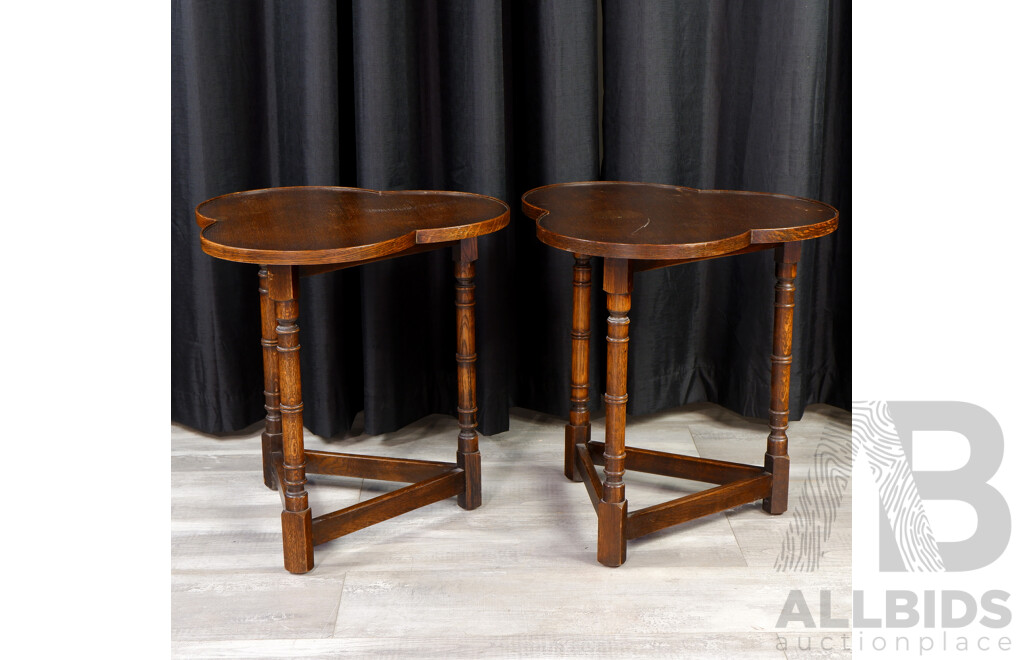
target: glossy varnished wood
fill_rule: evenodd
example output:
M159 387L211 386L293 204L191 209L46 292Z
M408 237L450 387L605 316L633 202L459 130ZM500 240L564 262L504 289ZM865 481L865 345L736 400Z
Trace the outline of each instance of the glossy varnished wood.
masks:
M598 508L598 561L609 566L618 566L625 561L625 521L628 511L623 478L625 470L625 432L627 395L627 375L629 320L633 283L628 261L624 259L606 259L604 271L604 289L606 293L608 313L606 342L607 346L607 375L604 399L606 417L605 426L605 445L603 454L605 478Z
M442 243L480 236L499 230L508 223L508 207L498 199L466 193L433 191L404 191L390 192L338 187L292 187L255 190L228 194L208 200L196 208L196 219L201 228L201 246L206 253L225 260L266 264L334 264L369 261L408 250L419 244Z
M587 446L581 443L577 443L571 451L571 455L577 474L582 475L582 480L585 485L594 507L596 511L600 509L600 505L603 489L602 482L595 467L595 461L587 457Z
M707 191L662 185L625 182L585 182L552 185L529 191L522 198L523 211L536 221L538 238L548 245L574 253L571 410L565 437L565 477L583 481L598 514L597 559L606 566L620 566L626 559L626 541L686 521L762 498L764 511L775 514L785 512L788 501L789 465L787 429L796 267L800 252L800 241L829 234L837 227L837 214L834 208L816 201L783 195L730 191ZM774 248L776 264L775 309L771 363L770 429L763 467L647 450L625 446L629 317L634 273L703 260L730 256ZM589 274L591 256L604 256L604 284L608 311L605 443L589 441L589 416L586 411L589 344ZM630 470L718 484L714 488L631 512L625 494L624 473ZM599 478L596 465L604 465L604 481Z
M717 484L724 484L761 475L763 470L759 467L719 460L680 455L626 446L625 451L625 469L628 470ZM585 446L594 465L604 465L604 444L599 442L590 442Z
M284 541L284 561L286 569L295 574L310 571L313 565L313 548L311 524L312 517L305 488L306 482L302 415L303 407L301 386L298 329L298 275L293 266L269 266L267 284L270 299L275 303L277 322L277 360L283 452L282 467L285 505L281 515Z
M458 467L457 463L361 455L333 452L305 450L307 474L322 474L411 483L430 478Z
M787 433L789 413L790 371L792 360L792 333L795 302L795 282L797 265L800 255L800 243L787 243L776 248L775 256L776 268L775 305L771 362L771 397L769 409L769 422L770 430L765 457L765 470L773 474L774 478L770 496L763 501L764 510L773 514L782 514L788 507L789 462Z
M529 191L522 198L523 212L537 223L537 238L552 247L585 255L644 260L686 260L738 253L752 245L796 241L823 236L835 230L838 213L833 207L813 200L783 195L736 191L703 190L665 185L627 182L581 182L550 185Z
M266 415L264 431L261 438L263 458L264 482L270 489L275 487L272 457L274 453L282 451L282 435L280 405L280 394L278 389L277 336L276 328L277 324L275 304L270 297L268 286L269 275L266 266L261 266L259 273L259 285L261 313L262 352L264 375L264 394Z
M589 358L590 333L590 294L592 275L590 258L583 255L576 255L573 282L572 345L571 362L571 386L569 422L565 428L564 475L573 481L581 481L581 476L575 468L574 448L577 443L585 443L589 441L591 428L589 413Z
M475 295L475 262L478 256L476 238L461 240L453 249L454 272L456 281L456 349L458 402L457 413L460 430L458 438L457 463L465 472L465 485L458 498L459 506L470 511L481 505L480 479L481 461L476 430L477 424L476 386Z
M748 502L766 497L770 492L772 480L771 475L765 474L730 482L713 488L663 503L635 511L628 517L625 534L627 538L637 538L661 529L700 517L732 508Z
M300 187L249 191L221 196L200 204L196 211L203 251L217 258L260 264L259 279L266 421L262 442L264 481L281 492L284 565L291 573L303 573L313 569L313 546L454 495L465 510L481 506L481 464L476 427L475 261L478 257L477 237L497 230L508 224L508 207L497 199L464 193L421 191L387 193L350 188ZM455 463L304 450L298 311L299 278L382 260L451 247L454 264L459 437ZM306 488L306 473L409 482L408 486L347 508L313 517Z
M453 470L409 485L371 499L334 512L324 514L312 520L312 530L314 543L319 544L408 512L421 507L464 492L466 482L462 470Z

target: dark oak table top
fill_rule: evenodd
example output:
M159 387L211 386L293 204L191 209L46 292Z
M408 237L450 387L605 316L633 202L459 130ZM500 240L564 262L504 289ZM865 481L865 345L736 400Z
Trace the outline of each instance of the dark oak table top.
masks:
M838 213L833 207L814 200L777 194L735 191L702 190L658 184L623 182L581 182L549 185L531 190L521 197L524 214L536 221L538 239L552 247L592 256L633 259L681 259L704 258L746 251L759 244L774 244L820 237L836 230Z
M406 191L384 192L364 189L314 186L261 189L228 194L205 201L196 208L196 218L201 230L201 248L211 256L233 261L273 265L330 264L368 260L402 252L419 245L442 243L484 235L502 229L509 222L509 207L499 199L468 193L436 191Z

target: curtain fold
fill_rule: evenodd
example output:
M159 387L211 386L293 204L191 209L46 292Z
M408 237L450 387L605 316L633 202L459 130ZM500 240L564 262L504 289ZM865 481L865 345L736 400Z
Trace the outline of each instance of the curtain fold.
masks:
M645 181L695 187L773 192L837 201L822 187L824 165L842 156L825 152L829 33L840 8L826 3L671 3L606 0L604 22L605 91L604 95L605 179ZM713 401L747 415L766 417L769 386L767 363L771 342L773 269L770 251L637 274L631 316L630 413L643 414L697 400ZM849 365L839 363L840 352L832 328L843 320L837 308L849 306L849 290L841 291L834 279L835 269L849 268L849 254L835 235L804 243L798 273L790 408L797 419L807 402L822 401L841 404L849 398Z
M481 240L477 273L478 399L482 434L507 430L510 405L563 415L568 411L572 256L537 242L533 223L519 212L519 195L535 186L575 180L615 179L787 193L822 199L841 208L840 232L805 244L798 277L791 406L796 419L806 404L819 401L850 407L849 96L849 3L652 2L575 0L364 0L224 3L177 0L172 7L172 419L207 432L242 429L263 417L256 267L214 260L201 252L192 209L208 197L240 190L283 185L338 185L382 189L458 189L499 197L513 209L509 228ZM303 279L299 317L306 427L326 437L344 434L362 409L368 433L388 432L432 412L455 412L454 299L451 254L444 250ZM631 317L630 413L643 414L693 401L712 400L746 415L767 416L773 273L770 254L760 253L637 274ZM595 259L591 407L600 408L604 363L601 261Z
M517 406L561 414L568 414L567 385L570 381L569 336L572 324L572 255L546 246L536 239L535 223L518 211L519 196L537 185L600 179L598 4L587 0L551 1L512 3L511 28L516 37L507 56L512 63L514 147L512 217L515 251L512 298L519 320L509 346L517 358L510 391ZM595 374L604 363L603 348L595 342L589 373ZM603 322L594 303L592 325L597 330ZM595 260L595 282L599 282L600 260ZM593 337L604 337L599 330Z

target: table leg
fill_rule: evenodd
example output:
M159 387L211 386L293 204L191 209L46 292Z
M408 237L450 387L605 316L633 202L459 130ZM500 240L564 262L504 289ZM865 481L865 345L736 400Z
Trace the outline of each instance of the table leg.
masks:
M763 509L772 514L781 514L787 510L790 460L788 454L788 440L786 432L788 426L790 383L790 368L792 360L792 344L793 312L795 300L795 280L800 252L800 242L783 243L775 250L776 267L775 308L771 365L771 394L769 416L770 433L767 440L767 450L765 456L765 470L773 475L771 495L763 500Z
M282 438L280 400L278 381L277 338L275 304L269 295L267 266L261 266L259 272L259 285L261 316L261 326L264 378L264 391L266 416L265 427L262 437L262 449L264 482L267 487L276 490L276 486L273 462L273 453L282 451Z
M302 405L297 317L298 313L298 272L294 266L271 266L268 270L269 296L276 302L278 373L283 439L283 472L285 509L282 513L282 523L285 569L293 573L305 573L313 568L312 518L306 491L305 456L303 441Z
M564 473L569 480L580 482L582 478L575 466L575 444L586 443L590 440L591 425L588 406L589 394L590 302L590 291L592 275L590 256L576 254L573 283L573 310L571 340L572 349L570 406L569 423L565 426Z
M458 505L470 511L481 505L481 459L478 446L476 390L475 305L475 261L478 255L476 238L462 239L453 249L454 268L456 281L456 303L457 349L456 353L458 394L457 412L460 429L458 440L457 463L464 471L466 480L465 491L458 495Z
M628 314L631 302L632 274L628 259L606 259L604 266L604 290L607 294L608 319L607 352L607 387L604 397L606 417L604 460L605 477L601 499L598 506L598 561L607 566L620 566L626 559L626 532L625 527L628 505L625 496L623 477L625 469L625 432L627 393Z

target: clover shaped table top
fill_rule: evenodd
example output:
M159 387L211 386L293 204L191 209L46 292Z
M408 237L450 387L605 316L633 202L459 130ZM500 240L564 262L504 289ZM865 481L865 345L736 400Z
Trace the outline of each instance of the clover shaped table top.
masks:
M406 191L384 192L365 189L315 186L262 189L228 194L205 201L196 208L196 218L201 230L201 248L212 256L227 260L272 265L329 264L371 260L409 251L419 245L424 246L480 236L501 229L509 222L509 206L494 198L467 193L436 191Z
M530 190L522 198L523 212L537 223L537 238L553 247L586 255L629 259L668 260L698 259L749 251L758 247L819 237L835 231L838 211L824 203L792 196L752 192L704 190L658 184L623 182L582 182L550 185Z

